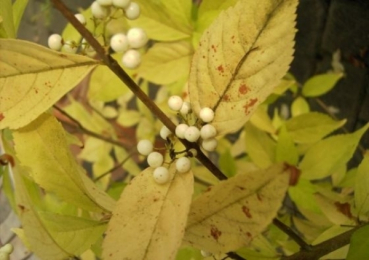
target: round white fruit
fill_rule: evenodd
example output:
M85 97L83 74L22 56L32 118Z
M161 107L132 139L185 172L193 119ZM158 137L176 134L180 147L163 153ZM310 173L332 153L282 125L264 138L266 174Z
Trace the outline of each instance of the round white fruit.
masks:
M76 14L75 15L76 19L82 24L85 25L86 24L86 20L84 16L82 14L78 13Z
M191 163L189 158L185 157L183 157L179 158L176 162L176 170L181 173L185 173L189 171L191 167Z
M48 41L48 45L50 49L59 51L62 48L63 44L63 40L61 36L62 35L57 34L53 34L49 36Z
M112 3L115 7L120 8L127 8L129 5L131 1L132 0L113 0Z
M162 139L163 138L165 141L170 134L171 134L171 131L164 125L163 125L160 131L160 135Z
M77 46L75 42L73 41L65 41L65 42L62 48L63 51L69 53L76 53L77 51Z
M189 126L186 124L180 124L176 126L176 128L175 133L178 138L184 139L185 137L185 133Z
M151 141L144 139L142 140L140 140L137 145L137 149L140 154L143 155L147 156L148 155L153 151L153 145Z
M207 139L203 140L201 145L203 148L205 150L210 152L215 150L217 146L217 142L218 143L216 139L214 138L209 138L211 139Z
M108 6L112 5L112 0L96 0L97 3L102 6Z
M105 7L106 6L102 6L96 1L94 1L91 5L91 12L94 17L98 19L102 19L106 18L109 14L110 12L109 8Z
M168 182L170 177L169 172L167 168L161 166L161 167L156 168L153 172L153 177L155 181L159 184L164 184Z
M200 135L200 131L197 127L193 126L189 126L185 132L185 136L184 136L187 141L191 142L195 142L199 139Z
M163 155L158 152L152 152L148 155L147 160L147 162L151 167L156 168L162 165L164 160Z
M128 44L128 40L126 35L122 33L118 33L114 35L113 36L110 41L110 45L112 49L116 52L123 52L127 51L129 46Z
M190 111L191 113L191 106L189 102L183 102L182 106L180 110L180 113L183 115L187 115Z
M176 95L171 96L168 100L168 105L171 110L175 111L179 111L181 108L183 104L183 101L181 97Z
M202 127L200 131L200 134L202 139L207 139L212 138L216 136L216 130L214 126L210 124L207 124L203 126Z
M131 28L127 33L127 37L130 47L135 48L140 48L144 46L148 41L148 38L144 30L140 28Z
M140 13L140 9L139 5L135 2L131 2L125 9L124 7L125 13L125 15L127 19L132 20L137 19L139 17Z
M137 50L129 49L122 57L122 61L123 65L129 69L133 69L137 68L140 65L141 61L141 55Z
M211 108L207 107L205 107L200 110L200 115L199 113L200 118L203 122L207 123L211 122L214 118L214 112Z

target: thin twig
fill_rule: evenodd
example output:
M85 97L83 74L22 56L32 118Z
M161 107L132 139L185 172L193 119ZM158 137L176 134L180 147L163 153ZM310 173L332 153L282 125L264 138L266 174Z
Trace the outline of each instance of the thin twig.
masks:
M121 80L147 107L169 130L173 133L175 132L175 125L165 114L141 89L119 65L111 56L107 54L105 50L88 30L77 20L72 12L66 7L62 1L58 0L52 0L54 5L65 17L95 50L99 57L109 68L112 72L118 76ZM223 180L227 179L226 175L222 173L219 168L215 166L201 150L198 144L189 142L184 139L180 139L187 149L194 149L198 152L196 158L211 172L219 179Z
M132 155L136 153L136 151L133 151L129 153L126 158L119 163L115 166L102 174L99 176L93 179L94 182L97 182L98 181L115 170L119 168L130 159Z
M342 247L350 243L351 236L359 229L365 226L369 225L369 223L365 224L357 227L323 242L316 245L312 246L310 251L300 251L290 256L285 256L280 259L282 260L317 260L321 258L321 257Z
M302 250L307 251L311 251L312 246L307 243L296 233L288 226L279 220L275 218L274 220L273 218L273 224L286 234L299 245Z
M69 119L75 123L77 128L79 129L85 134L96 138L107 142L120 147L125 148L126 148L122 143L118 141L104 136L89 130L82 125L79 121L74 118L62 109L56 105L53 105L54 108Z

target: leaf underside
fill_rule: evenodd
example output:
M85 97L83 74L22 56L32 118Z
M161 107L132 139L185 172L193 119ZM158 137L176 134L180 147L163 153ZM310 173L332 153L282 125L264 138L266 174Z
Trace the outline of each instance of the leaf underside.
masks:
M235 6L230 8L221 14L203 35L200 41L198 49L193 57L189 80L190 101L197 116L201 108L209 107L215 110L215 117L212 123L216 128L219 134L225 134L239 129L251 116L258 104L264 101L288 70L293 57L293 52L295 29L295 15L297 0L284 0L272 1L268 0L254 1L240 0Z

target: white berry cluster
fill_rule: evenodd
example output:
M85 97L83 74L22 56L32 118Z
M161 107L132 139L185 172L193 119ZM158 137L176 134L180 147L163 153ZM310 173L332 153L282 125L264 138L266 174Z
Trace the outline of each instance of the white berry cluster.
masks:
M164 184L168 182L170 178L169 171L167 167L163 166L164 162L164 158L162 154L153 150L153 144L148 140L145 139L138 142L137 147L138 152L142 155L147 156L147 162L150 167L154 168L153 175L154 180L159 184ZM175 161L176 166L176 170L180 173L187 173L190 169L191 163L188 157L182 157ZM165 131L161 131L161 134Z
M148 38L144 30L140 28L131 28L125 33L118 33L112 36L110 40L110 46L112 50L119 53L123 53L122 59L122 63L126 68L133 69L137 68L141 62L141 55L138 49L146 45ZM140 7L136 2L129 0L96 0L91 5L91 11L92 15L91 19L95 20L95 24L108 21L111 19L110 15L115 10L122 9L126 18L130 20L133 20L138 18L140 14ZM79 49L83 55L84 54L91 56L95 55L94 49L83 39L81 44L79 44L74 41L64 40L60 34L51 34L48 39L48 46L52 49L58 51L62 50L71 53L76 53ZM81 14L74 15L81 24L86 25L86 18Z
M186 120L186 116L192 112L190 103L183 101L181 97L177 96L171 96L168 101L168 105L170 109L177 112L182 118L185 122L181 123L176 126L175 133L176 136L181 139L185 139L190 142L196 142L200 141L202 148L207 151L214 151L217 145L217 141L215 138L217 132L215 128L211 123L214 118L214 112L210 107L205 107L200 110L199 116L201 120L200 124L189 125L189 124Z

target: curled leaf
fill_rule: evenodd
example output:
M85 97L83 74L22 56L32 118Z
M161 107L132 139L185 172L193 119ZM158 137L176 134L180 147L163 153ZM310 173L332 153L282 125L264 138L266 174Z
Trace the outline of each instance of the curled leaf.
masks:
M64 54L30 42L20 40L8 39L0 39L0 130L7 127L16 129L24 126L36 118L76 85L98 62L98 61L79 55Z
M193 58L189 81L189 89L191 102L196 115L202 107L211 107L215 112L215 117L212 124L216 127L219 134L225 134L239 129L251 116L258 104L262 103L286 73L292 60L295 30L295 15L297 0L282 0L272 1L268 0L256 1L239 0L236 5L221 13L212 25L204 33L200 41L198 49Z
M108 226L105 239L103 245L103 259L110 260L133 259L137 260L166 259L166 260L175 259L176 253L181 243L190 206L193 190L193 176L192 172L184 173L176 173L174 162L169 168L169 172L171 176L171 181L165 184L157 184L154 180L152 175L154 168L148 168L135 177L131 183L125 188L118 202Z
M289 175L282 164L278 164L264 170L253 171L237 175L212 187L209 191L199 196L192 204L187 225L184 241L197 248L214 253L223 253L235 250L243 246L248 245L253 238L261 233L276 215L287 190L289 181Z

